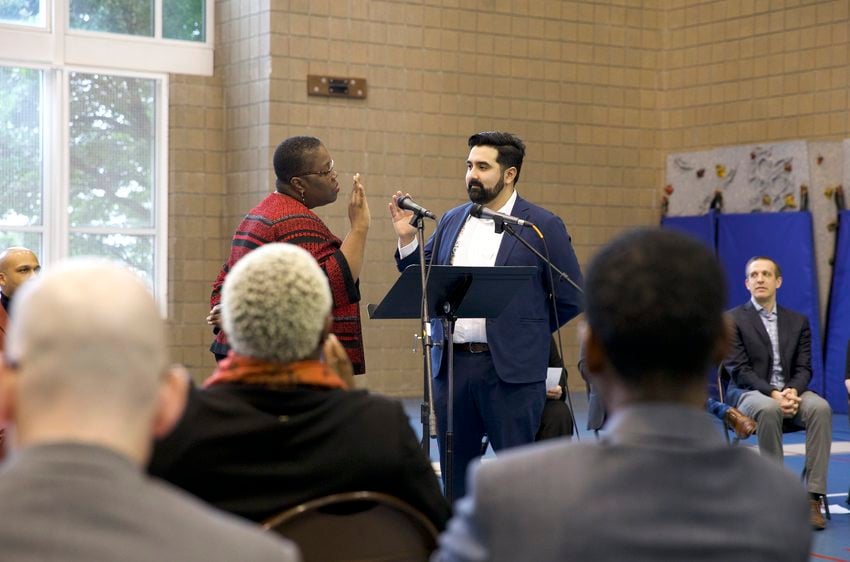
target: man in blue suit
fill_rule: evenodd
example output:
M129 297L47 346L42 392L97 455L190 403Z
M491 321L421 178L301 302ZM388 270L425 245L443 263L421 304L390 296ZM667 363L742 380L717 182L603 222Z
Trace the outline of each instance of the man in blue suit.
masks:
M535 441L546 394L545 383L551 334L582 311L578 290L555 276L554 292L550 284L548 266L512 236L495 232L493 220L471 217L470 212L474 203L533 223L542 234L542 240L532 228L517 228L519 235L540 253L549 256L554 265L577 283L581 284L581 272L565 226L558 216L519 197L515 188L520 175L525 149L523 141L513 134L502 132L484 132L470 136L465 182L470 202L451 209L443 217L425 247L426 259L437 265L474 266L536 266L537 274L515 296L497 319L458 319L453 336L454 364L453 474L445 473L445 443L448 391L446 349L442 327L437 320L432 322L435 346L432 362L434 377L434 405L437 418L438 442L444 479L451 478L454 498L464 496L466 466L479 454L482 437L486 432L495 451ZM409 224L411 212L400 209L396 202L403 194L399 191L388 206L399 241L397 257L399 270L418 262L415 228Z

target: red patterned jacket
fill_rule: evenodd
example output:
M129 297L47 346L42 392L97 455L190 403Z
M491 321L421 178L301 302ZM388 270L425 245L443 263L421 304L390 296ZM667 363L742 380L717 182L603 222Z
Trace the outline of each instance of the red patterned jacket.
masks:
M333 298L333 321L332 330L346 350L353 364L355 374L365 373L365 364L359 304L360 298L358 282L354 280L345 257L341 251L341 240L332 233L318 216L301 203L288 196L273 192L247 214L238 227L233 237L230 255L214 283L210 301L211 307L220 302L222 285L227 274L236 262L252 250L264 244L275 242L286 242L300 246L311 253L328 277ZM225 334L219 331L210 349L215 353L225 355L229 349Z

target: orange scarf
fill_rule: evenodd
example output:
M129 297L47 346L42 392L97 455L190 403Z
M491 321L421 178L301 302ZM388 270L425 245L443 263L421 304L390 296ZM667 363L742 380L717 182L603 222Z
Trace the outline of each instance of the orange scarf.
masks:
M231 349L227 357L219 363L217 368L211 376L204 382L203 387L209 387L216 384L225 383L255 384L273 387L316 386L327 388L348 389L346 383L333 371L325 364L317 360L306 360L285 364L273 362L237 354Z

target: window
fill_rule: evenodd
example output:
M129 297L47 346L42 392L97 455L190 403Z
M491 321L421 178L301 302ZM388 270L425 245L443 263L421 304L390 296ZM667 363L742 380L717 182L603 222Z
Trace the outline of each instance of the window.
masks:
M211 76L213 72L213 0L0 0L0 54L3 60L48 65L74 65L144 72L174 73Z
M0 0L0 231L0 248L19 244L35 250L44 266L66 256L93 255L119 259L137 271L148 283L166 311L168 73L213 75L213 0Z
M44 215L43 211L42 126L42 72L34 69L0 67L0 249L12 246L26 246L42 256Z
M70 8L69 27L75 29L154 37L154 4L152 0L70 0Z
M39 0L0 0L0 22L5 22L30 26L44 26L44 19Z
M68 142L69 168L68 214L69 232L69 254L74 255L102 255L123 261L143 275L153 287L155 272L154 266L156 229L155 218L156 188L156 80L101 74L70 72L68 81L69 101Z
M19 244L35 250L44 264L64 256L91 255L120 260L137 271L164 304L166 255L165 130L166 78L64 69L41 69L0 66L0 248Z
M160 10L162 14L162 38L201 42L205 42L205 0L161 0L157 3L153 0L70 0L70 9L69 28L150 37L159 37L155 32L156 15Z

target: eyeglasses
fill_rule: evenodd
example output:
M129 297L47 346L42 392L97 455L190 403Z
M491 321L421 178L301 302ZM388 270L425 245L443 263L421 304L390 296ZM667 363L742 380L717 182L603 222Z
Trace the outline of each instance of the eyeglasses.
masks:
M335 164L333 160L331 160L329 169L324 171L316 171L306 172L294 175L293 177L297 177L311 175L317 175L321 177L326 177L334 173L335 169L334 170Z

